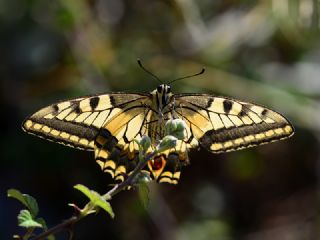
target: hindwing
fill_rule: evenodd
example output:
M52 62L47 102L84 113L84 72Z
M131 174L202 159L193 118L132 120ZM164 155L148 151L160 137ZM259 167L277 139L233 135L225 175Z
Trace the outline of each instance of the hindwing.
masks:
M217 153L231 151L266 143L289 137L294 133L292 125L281 115L274 111L258 105L237 100L222 97L218 97L202 94L180 94L175 96L176 105L175 110L180 117L186 121L188 127L189 135L197 139L202 146L212 152Z

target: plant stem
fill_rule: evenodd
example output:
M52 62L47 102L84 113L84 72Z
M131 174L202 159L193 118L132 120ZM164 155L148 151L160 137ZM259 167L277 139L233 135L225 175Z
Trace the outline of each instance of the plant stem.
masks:
M153 151L153 152L146 156L145 159L140 159L139 163L138 164L134 170L128 177L127 179L119 184L115 185L111 190L104 195L104 196L108 195L112 197L112 196L116 195L116 194L132 184L133 179L137 176L147 163L147 162L155 156L157 152L155 151Z
M140 172L145 166L149 160L150 160L157 154L156 150L146 156L142 159L139 159L139 162L136 167L128 177L126 180L118 184L117 184L110 190L105 194L102 196L105 198L111 197L115 195L121 191L132 185L134 179ZM45 231L37 236L32 239L34 240L40 240L44 239L50 235L60 232L65 229L70 227L84 217L84 215L78 214L78 215L70 217L70 218L55 226ZM89 201L84 208L88 208L90 203ZM93 211L95 207L92 205L91 207Z
M26 233L23 237L23 238L20 239L26 240L29 239L31 235L32 235L35 228L29 228Z
M50 235L54 234L61 231L66 228L70 227L71 226L75 223L80 219L78 216L72 216L72 217L53 227L40 234L34 238L33 239L33 240L37 240L44 239Z

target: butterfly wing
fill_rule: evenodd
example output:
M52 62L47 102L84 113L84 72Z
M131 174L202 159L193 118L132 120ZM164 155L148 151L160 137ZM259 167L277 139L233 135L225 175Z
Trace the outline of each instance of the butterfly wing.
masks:
M138 146L134 140L139 140L144 135L150 136L152 140L152 146L156 146L156 138L163 137L164 122L160 118L167 120L178 117L184 119L187 125L187 138L183 141L179 141L176 147L160 155L149 161L145 169L155 179L160 182L178 183L180 175L180 167L188 163L187 153L189 148L196 148L199 144L211 151L216 153L230 151L270 142L292 136L294 131L290 123L278 113L264 107L236 100L201 94L183 94L175 95L175 100L167 106L168 111L159 115L159 106L151 94L141 94L113 93L79 98L62 102L43 108L25 120L22 127L27 132L55 142L82 149L95 151L95 158L102 170L111 174L116 180L124 181L124 174L129 174L134 169L138 162Z
M151 146L147 152L153 151L158 142L156 137L160 137L164 126L164 124L159 118L159 114L157 111L158 106L153 102L153 98L146 98L139 101L135 101L126 105L107 121L101 129L96 139L95 159L103 171L108 173L118 181L124 181L125 175L129 175L135 168L139 161L139 148L135 140L140 140L145 135L149 136L151 140ZM159 182L165 182L175 184L178 182L180 175L180 162L185 160L186 156L181 152L181 148L177 149L172 149L159 153L147 163L143 171L148 173L150 177Z
M205 148L212 152L217 153L232 151L271 142L286 138L292 136L294 132L292 125L281 115L274 111L258 105L237 100L227 98L201 94L178 94L175 98L175 110L180 117L186 121L188 134L188 142L197 141Z
M95 152L95 159L103 171L108 172L111 176L117 180L124 181L124 174L129 174L134 169L138 162L138 153L139 149L137 143L133 140L140 140L142 136L148 134L148 128L146 121L150 118L152 111L149 107L151 104L151 98L143 98L138 101L134 101L123 106L117 110L113 116L109 118L107 122L102 126L100 131L96 138L95 145L96 145Z
M27 132L52 141L73 147L85 150L93 150L95 147L95 140L99 133L101 128L107 121L120 112L122 108L133 102L139 102L140 100L147 99L149 95L139 94L112 93L114 94L105 94L79 98L60 102L41 109L26 119L21 126Z

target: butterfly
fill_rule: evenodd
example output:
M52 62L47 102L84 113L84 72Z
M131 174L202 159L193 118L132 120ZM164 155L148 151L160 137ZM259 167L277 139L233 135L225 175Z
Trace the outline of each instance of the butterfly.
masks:
M278 113L262 106L234 99L206 94L172 94L170 85L162 84L150 93L114 93L88 96L59 102L41 109L26 119L22 125L24 131L55 142L80 149L94 152L95 159L103 171L108 173L117 181L124 181L125 177L133 171L139 160L139 147L136 141L141 139L145 135L150 137L153 147L165 136L165 125L168 120L175 119L181 119L186 123L185 138L178 141L175 147L165 152L158 154L149 161L144 169L155 181L177 184L181 173L181 167L189 164L188 153L189 149L202 147L213 153L222 153L237 150L267 143L287 138L294 134L294 128L285 117Z

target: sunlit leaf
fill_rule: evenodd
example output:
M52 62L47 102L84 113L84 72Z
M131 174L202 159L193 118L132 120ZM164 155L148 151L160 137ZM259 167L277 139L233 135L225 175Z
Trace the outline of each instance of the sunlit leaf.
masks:
M109 213L112 218L114 217L114 213L111 206L109 202L105 201L108 199L110 199L110 196L102 196L98 193L95 191L91 190L85 186L80 184L78 184L73 187L80 191L89 198L91 203L95 206L97 206L103 209L108 213Z
M93 196L93 194L91 190L85 186L81 184L78 184L74 186L74 188L80 191L85 195L91 200L92 200Z
M22 227L29 228L43 228L43 226L38 222L34 220L29 210L23 209L25 210L21 210L18 216L18 225Z
M114 216L115 216L111 206L110 203L105 200L99 195L99 197L97 198L95 202L93 202L93 203L103 209L108 213L109 213L112 218L114 218Z

